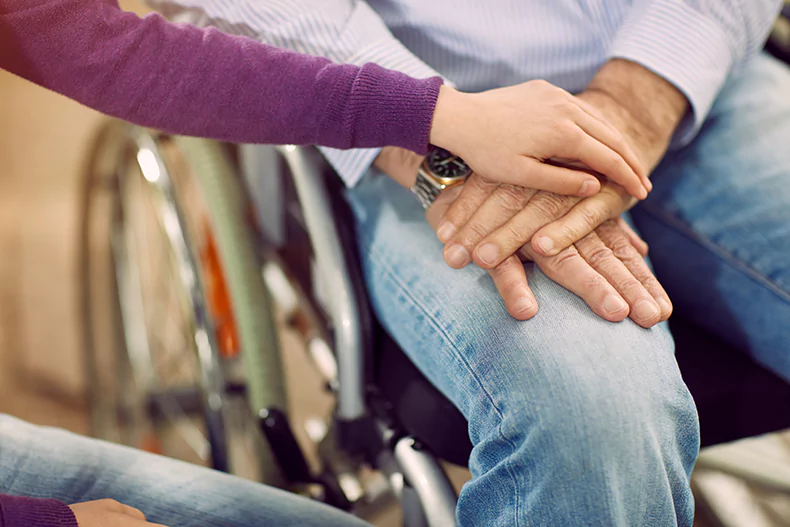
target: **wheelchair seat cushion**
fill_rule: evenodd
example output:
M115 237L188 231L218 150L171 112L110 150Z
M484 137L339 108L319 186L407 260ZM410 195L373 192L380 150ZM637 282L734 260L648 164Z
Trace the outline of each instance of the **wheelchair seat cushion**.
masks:
M402 431L418 440L423 445L427 447L439 458L460 466L466 466L472 449L468 434L468 427L466 419L452 403L428 381L394 341L382 329L377 336L378 340L375 374L375 383L381 395L390 404L393 415Z

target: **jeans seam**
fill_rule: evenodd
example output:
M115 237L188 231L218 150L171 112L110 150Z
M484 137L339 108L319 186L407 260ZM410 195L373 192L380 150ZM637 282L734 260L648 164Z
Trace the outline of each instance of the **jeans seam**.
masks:
M498 418L497 430L500 436L510 447L514 455L518 450L516 444L505 433L503 429L503 415L490 393L486 389L477 374L473 370L448 334L438 323L428 309L415 298L390 266L371 251L366 251L371 260L390 277L403 293L406 298L416 307L422 311L429 323L447 344L455 357L463 364L467 371L471 375L494 409ZM515 505L514 509L515 527L520 526L520 504L519 481L512 468L511 458L509 455L504 465L514 484ZM364 235L359 235L368 247L373 242Z
M735 256L726 248L716 243L709 238L699 234L693 228L678 217L666 212L660 207L643 204L640 209L660 222L684 235L693 242L708 250L751 279L780 297L786 302L790 302L790 294L779 284L769 279L766 275Z

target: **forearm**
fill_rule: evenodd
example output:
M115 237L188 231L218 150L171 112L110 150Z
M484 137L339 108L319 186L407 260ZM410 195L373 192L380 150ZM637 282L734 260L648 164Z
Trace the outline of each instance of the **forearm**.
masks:
M0 67L110 115L174 133L203 136L235 142L321 144L342 148L383 146L389 143L421 151L426 150L433 109L438 92L439 79L420 81L371 65L360 67L335 64L324 58L306 56L208 29L171 24L155 13L141 19L134 14L122 12L114 0L2 0L0 14Z
M681 91L665 79L636 63L621 59L612 59L599 70L583 95L583 98L598 99L602 106L609 110L605 116L609 120L632 142L645 167L652 170L666 151L676 129L689 110L689 102Z

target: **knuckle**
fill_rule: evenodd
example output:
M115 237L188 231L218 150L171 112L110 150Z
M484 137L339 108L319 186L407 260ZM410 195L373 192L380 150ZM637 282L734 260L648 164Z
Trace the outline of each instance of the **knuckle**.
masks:
M527 204L527 192L525 188L507 184L499 186L497 190L495 191L494 196L499 206L508 210L520 210Z
M487 194L494 190L499 184L498 182L480 175L472 174L465 184L467 186L471 184L473 188L483 193Z
M462 196L454 201L443 217L443 219L447 220L456 225L460 225L475 212L476 208L475 204L470 200L466 199Z
M559 126L560 132L567 149L574 151L578 151L586 140L586 133L572 122L568 121L563 123Z
M551 193L541 193L537 198L530 201L529 205L535 208L539 215L551 221L561 216L564 211L565 198L559 195Z
M560 273L579 262L580 257L579 252L565 249L567 250L561 252L557 255L548 259L547 262L549 269Z
M512 296L512 292L519 290L522 283L522 281L516 273L516 270L511 268L506 271L502 271L499 275L498 281L505 295Z
M617 238L610 244L610 248L612 252L616 258L622 261L633 259L635 255L635 250L633 246L626 239L622 238Z
M641 282L643 286L650 294L656 298L666 295L663 288L657 278L653 275L651 271L647 270L645 276L641 278Z
M623 279L618 282L617 288L621 293L627 297L635 297L643 292L644 288L642 284L639 281L632 277L628 277Z
M528 84L537 89L544 90L550 90L554 88L552 84L547 81L543 79L536 79L528 82Z
M464 229L465 232L459 238L464 245L471 246L475 245L480 240L487 236L492 230L491 226L481 222L470 222Z
M604 214L600 208L583 206L578 208L577 212L582 223L586 226L591 228L595 228L602 222Z
M572 243L579 240L582 236L581 232L577 228L574 224L562 223L557 226L558 230L557 235L553 236L553 238L558 239L564 241L568 243Z
M594 272L590 272L585 275L583 282L583 286L587 294L591 294L597 291L604 289L608 289L609 283L599 274Z
M525 227L515 222L510 222L504 226L502 240L508 246L518 245L519 246L527 243L532 238L532 233Z
M606 154L606 158L605 162L607 167L614 172L623 172L628 170L628 166L621 156L614 151L610 151L610 152Z
M600 268L611 262L613 260L614 256L611 250L603 244L597 245L587 252L585 259L593 268Z

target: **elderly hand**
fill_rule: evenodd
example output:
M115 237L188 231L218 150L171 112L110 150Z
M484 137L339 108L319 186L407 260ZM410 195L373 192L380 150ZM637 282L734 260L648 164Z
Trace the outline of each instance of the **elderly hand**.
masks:
M551 257L544 256L534 251L528 243L514 254L499 260L498 264L487 268L510 314L520 320L529 319L537 313L537 303L529 288L522 260L534 261L548 277L582 298L596 314L609 321L618 322L629 316L638 324L646 328L668 318L673 308L668 296L645 262L647 246L621 219L608 220L570 247ZM464 186L449 189L442 193L427 213L428 222L441 233L440 223L448 210L467 191L463 187L475 181L471 178ZM533 190L511 187L502 192L507 194L513 210L523 207L523 203L540 194ZM544 212L557 204L552 194L547 194ZM502 187L497 185L492 195ZM555 214L561 214L561 209L555 209Z
M438 233L440 240L446 244L445 258L450 267L461 268L472 260L483 268L492 268L530 242L534 251L544 256L554 256L581 239L606 221L617 218L637 202L618 185L607 181L596 196L584 199L509 185L497 184L473 174L467 181L462 192L442 218Z
M520 320L531 318L537 311L537 304L528 286L521 258L535 261L548 276L581 297L598 314L609 321L620 321L630 315L640 326L649 327L668 317L672 309L668 296L648 268L639 251L646 252L646 244L628 229L623 230L621 222L615 230L606 226L588 236L585 242L553 257L546 257L527 247L519 248L519 254L501 258L499 264L488 269L511 315ZM535 226L536 230L565 214L579 199L515 186L490 182L473 173L465 184L443 191L425 215L443 243L454 237L472 248L486 235L518 213L535 197L534 205L545 211L544 219ZM381 151L375 163L377 167L405 186L411 185L422 158L404 149L388 148ZM470 222L468 239L447 229L447 217L452 206L460 218L479 218L481 223ZM469 264L470 249L457 267ZM448 252L454 244L448 244L445 250L446 259L452 259Z

